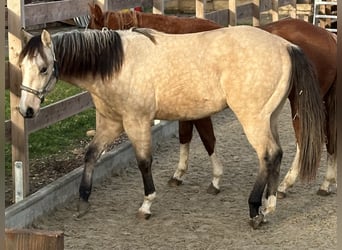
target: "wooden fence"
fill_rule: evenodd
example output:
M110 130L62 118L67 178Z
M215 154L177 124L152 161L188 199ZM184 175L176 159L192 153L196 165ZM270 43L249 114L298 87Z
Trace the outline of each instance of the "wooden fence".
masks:
M22 48L21 36L20 32L22 27L28 28L31 26L60 21L67 20L75 17L88 15L88 3L97 3L101 5L104 10L118 10L134 6L142 1L132 0L98 0L94 1L90 0L65 0L24 4L24 0L7 0L8 24L8 48L9 60L6 64L6 85L10 90L11 120L5 122L5 127L6 141L11 141L12 145L12 171L14 171L15 162L21 162L23 170L23 195L26 196L29 191L29 164L28 135L33 132L72 116L93 106L90 95L86 92L81 93L45 107L41 109L40 114L34 119L25 119L19 114L18 107L20 96L20 92L21 74L17 64L18 55ZM271 11L273 20L278 20L278 7L291 4L295 10L295 0L266 0L259 2L259 0L253 0L248 4L241 6L236 6L236 0L230 0L228 9L213 13L205 13L205 8L206 0L196 0L196 17L205 17L221 23L225 21L230 25L236 25L238 19L252 17L253 21L253 25L259 25L260 13L266 11ZM164 0L153 0L153 12L163 14L164 12ZM295 17L295 12L289 15Z

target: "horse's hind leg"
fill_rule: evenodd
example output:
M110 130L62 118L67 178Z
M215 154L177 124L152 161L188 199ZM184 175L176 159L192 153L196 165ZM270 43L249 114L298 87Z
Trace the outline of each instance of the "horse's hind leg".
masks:
M259 171L254 185L248 200L250 212L251 226L256 229L264 220L264 216L275 210L276 204L276 196L279 178L280 165L282 157L282 150L280 146L275 123L271 124L268 122L254 118L249 120L251 122L246 122L242 123L246 135L250 143L256 151L259 161ZM260 208L262 205L262 197L266 186L266 191L265 196L267 200L265 209L260 212Z
M178 186L182 184L184 176L188 169L189 152L190 148L190 143L192 138L193 128L193 122L191 121L179 121L179 135L180 149L179 162L177 166L177 168L175 172L168 182L169 186Z
M207 190L208 193L213 194L217 194L220 192L219 183L223 173L223 167L220 161L216 155L215 152L215 146L216 140L213 127L212 122L210 117L200 119L194 121L195 126L206 149L211 160L213 171L213 178L211 183Z
M120 134L123 130L122 123L120 122L114 122L110 120L105 119L104 117L100 117L95 136L89 145L86 151L84 161L85 163L82 177L79 189L79 195L80 197L78 205L78 213L77 217L81 217L88 211L89 207L88 199L91 193L92 185L92 181L93 173L96 162L104 150L106 146L110 145Z
M334 154L330 154L328 153L327 165L327 169L326 173L325 178L318 191L317 190L317 194L323 196L327 196L331 194L331 185L335 185L335 189L337 186L337 181L336 183L337 175L337 166L336 155Z
M326 111L326 133L327 141L326 145L327 151L327 170L325 178L318 191L317 192L318 195L326 196L331 193L331 185L335 185L336 189L337 179L337 172L336 149L336 143L337 145L336 139L337 135L336 120L336 82L335 81L327 93L324 98Z
M292 122L296 138L297 143L296 146L296 154L290 168L284 178L281 182L278 188L278 198L285 198L287 190L292 187L296 180L298 176L300 168L299 163L300 149L298 143L298 139L299 141L301 130L300 132L300 127L299 118L296 113L296 109L293 95L294 95L293 91L292 91L289 96L290 103L291 107L291 113L293 118Z
M208 154L210 157L213 169L213 179L210 185L206 191L211 194L215 194L219 193L219 183L223 172L223 168L221 163L217 157L214 150L216 141L212 124L211 117L206 117L201 119L190 121L180 121L179 124L180 154L179 162L176 170L172 178L168 182L170 186L177 186L181 184L183 180L183 177L186 172L188 168L189 153L191 138L192 140L193 124L196 128Z
M300 168L299 164L299 160L300 150L298 146L298 144L296 144L297 146L296 154L291 166L284 178L280 184L278 188L278 198L285 198L286 196L287 190L292 187L296 180L298 176L299 172L299 168Z

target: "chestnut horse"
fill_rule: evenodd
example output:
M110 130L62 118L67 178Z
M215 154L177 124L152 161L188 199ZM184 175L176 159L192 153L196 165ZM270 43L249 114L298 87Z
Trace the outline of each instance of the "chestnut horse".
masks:
M336 136L335 115L336 61L336 36L328 31L301 20L297 19L288 18L260 27L265 30L282 37L301 47L306 55L311 59L317 71L321 92L324 97L324 101L327 117L326 123L327 149L328 157L326 177L317 193L321 195L326 195L330 194L330 186L336 183ZM113 11L102 12L101 8L96 5L90 5L90 21L88 27L92 29L101 29L105 27L116 30L134 27L143 27L156 29L168 33L190 33L223 27L206 19L186 18L179 18L172 16L136 12L132 11L126 12L111 12ZM195 126L206 149L211 159L213 170L213 179L207 191L214 194L219 193L219 182L223 172L221 164L214 151L216 139L214 135L212 123L210 117L206 117L201 119L192 121L179 121L180 156L178 166L175 173L168 183L171 185L180 185L188 168L189 148L190 142L192 138L193 126ZM298 175L299 168L298 159L299 151L297 146L296 156L285 178L281 183L278 190L278 197L285 197L287 189L293 185ZM300 133L300 129L298 125L299 119L294 108L293 90L289 98L292 114L294 118L293 124L297 140Z
M299 152L300 174L303 179L308 180L315 179L324 140L324 112L315 71L312 65L299 47L279 37L251 26L237 26L190 34L168 34L149 29L133 29L128 31L92 30L81 32L77 30L50 35L45 29L41 34L30 39L19 55L19 63L22 73L21 96L19 106L20 113L26 118L35 117L39 113L41 101L47 93L52 90L58 78L85 89L91 94L100 118L96 133L85 154L85 164L79 190L79 199L78 209L81 217L89 208L89 197L91 193L93 172L96 162L107 145L113 142L118 135L125 131L133 145L144 188L144 199L137 216L147 219L152 215L150 209L156 194L152 172L151 123L153 119L174 120L191 120L207 117L228 107L234 112L259 159L259 170L248 200L250 223L253 228L259 227L267 214L276 211L276 197L282 153L277 128L278 118L292 88L297 89L294 93L297 114L300 118L300 125L303 129L299 139ZM261 210L263 193L266 197L265 207Z

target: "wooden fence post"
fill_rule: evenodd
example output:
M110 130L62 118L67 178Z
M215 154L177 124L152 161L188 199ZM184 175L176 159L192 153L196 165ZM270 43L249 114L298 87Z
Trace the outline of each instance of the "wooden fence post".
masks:
M26 229L6 229L5 248L7 250L38 250L36 249L43 250L64 250L64 236L62 231L52 231L54 232L49 231Z
M255 26L259 26L260 24L260 0L252 0L252 25Z
M272 7L271 5L272 11L272 21L274 22L279 20L279 9L278 11L279 1L277 0L272 0Z
M236 26L237 24L236 6L236 0L227 0L229 1L228 6L228 13L229 11L228 16L229 14L228 26Z
M153 0L153 8L152 12L155 14L164 14L164 0Z
M196 0L196 17L199 18L205 18L206 1L207 0Z
M14 163L19 160L23 165L23 173L24 177L23 182L23 196L25 197L29 192L29 168L28 145L28 134L25 128L25 121L23 117L19 112L17 107L19 106L20 95L21 73L18 67L18 57L22 48L21 35L21 29L24 25L22 15L24 4L24 0L20 0L16 1L7 1L8 13L8 37L9 59L9 69L10 91L11 120L12 154L12 172L14 177ZM16 194L13 191L13 196ZM13 182L13 189L15 186Z

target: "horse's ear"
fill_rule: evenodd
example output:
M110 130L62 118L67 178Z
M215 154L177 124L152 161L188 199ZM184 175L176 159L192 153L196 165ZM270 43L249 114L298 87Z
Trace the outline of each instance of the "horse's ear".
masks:
M21 37L24 44L25 45L27 44L29 40L34 36L28 32L27 33L24 27L22 27L21 32Z
M94 16L98 18L102 18L103 14L101 7L97 4L94 5L94 10L93 12Z
M91 15L93 15L93 14L95 11L95 5L94 5L90 3L88 3L88 7L89 5Z
M49 32L44 29L41 34L41 40L44 46L49 47L51 46L51 37L49 33Z

